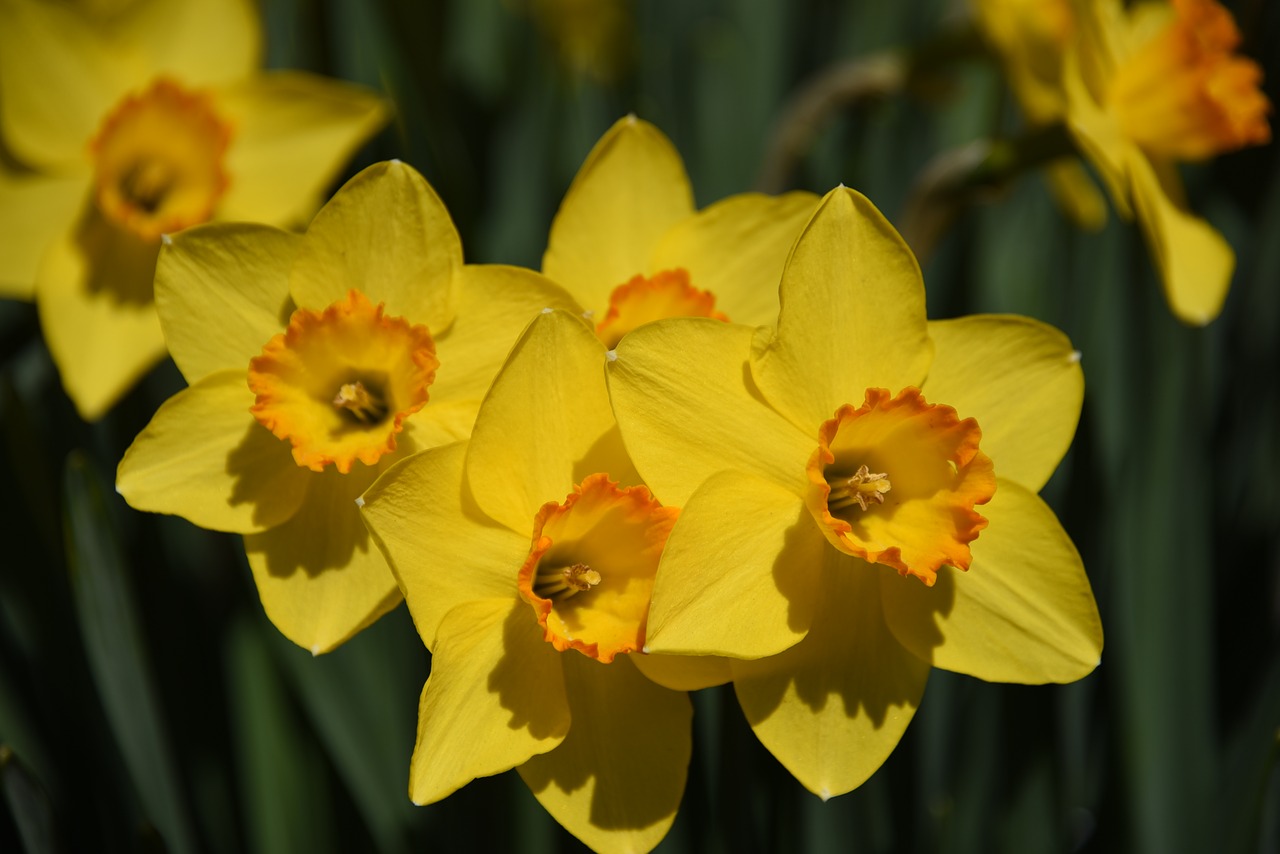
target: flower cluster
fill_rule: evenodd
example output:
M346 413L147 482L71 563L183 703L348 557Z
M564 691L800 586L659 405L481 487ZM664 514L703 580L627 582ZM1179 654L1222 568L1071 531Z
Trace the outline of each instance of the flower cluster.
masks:
M852 791L876 772L904 735L934 667L993 681L1035 684L1078 680L1099 665L1103 633L1087 574L1070 538L1040 494L1073 440L1085 389L1079 354L1059 330L1028 318L995 314L929 321L922 273L913 252L872 202L854 190L735 195L698 210L679 154L658 128L631 116L612 126L587 157L550 225L541 271L467 262L448 209L420 173L396 160L364 168L320 207L321 195L349 154L386 120L381 99L360 89L290 72L259 72L257 25L245 4L210 0L141 0L103 22L70 7L17 1L0 5L0 133L16 164L0 159L0 219L30 238L0 266L7 295L33 299L67 391L85 418L97 418L167 351L189 385L162 405L119 462L116 487L131 506L241 535L265 613L289 640L318 655L345 643L403 600L432 659L410 766L409 796L419 805L439 801L476 778L515 769L553 818L594 850L649 851L666 836L682 798L692 747L690 692L729 685L757 738L805 788L824 799ZM1219 311L1230 273L1230 251L1216 233L1184 210L1173 165L1268 139L1267 104L1230 16L1211 0L1178 0L1140 18L1108 0L1034 7L1009 0L982 9L1033 124L1068 123L1124 214L1136 213L1179 317L1203 324ZM1102 208L1078 164L1061 165L1053 180L1079 220L1097 223ZM66 89L50 100L28 78L39 73Z

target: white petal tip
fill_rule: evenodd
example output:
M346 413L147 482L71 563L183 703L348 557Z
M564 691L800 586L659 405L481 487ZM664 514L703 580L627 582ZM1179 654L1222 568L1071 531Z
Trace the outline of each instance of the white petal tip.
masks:
M628 113L625 119L629 124L633 124L637 122L639 117L633 112L632 113Z
M819 792L817 793L820 798L824 803L828 801L832 796L830 791L824 788Z
M364 496L360 496L355 499L355 503L358 508L363 508L366 502L363 497Z
M592 322L594 317L594 310L588 309L583 311L581 315L583 319L589 322Z
M167 246L172 244L172 237L166 233L161 235L161 240L162 244Z
M609 362L614 362L617 358L617 354L616 349L611 349L606 352L606 357Z
M646 645L642 647L641 652L646 655L650 654L650 649L648 645Z
M389 162L396 165L403 165L403 161L399 158L392 158Z
M313 657L318 657L323 651L319 644L310 648L310 651Z
M1078 350L1073 350L1071 354L1069 355L1068 360L1071 363L1079 363L1082 358L1082 352Z
M541 310L541 314L548 314L552 313L554 309L551 307L545 307Z

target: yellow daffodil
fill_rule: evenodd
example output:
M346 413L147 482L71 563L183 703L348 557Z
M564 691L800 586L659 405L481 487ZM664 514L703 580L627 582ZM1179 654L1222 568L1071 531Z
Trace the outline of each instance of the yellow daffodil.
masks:
M1073 35L1074 23L1070 0L975 0L977 21L986 40L999 56L1010 86L1030 127L1042 128L1063 122L1066 112L1066 100L1061 79L1064 56ZM1079 163L1072 159L1063 158L1051 163L1044 171L1050 187L1062 208L1077 224L1090 229L1100 228L1105 223L1106 209L1100 194Z
M618 121L594 147L570 187L553 222L542 266L543 272L573 294L595 322L598 336L611 348L630 330L653 320L677 316L703 316L755 325L769 323L777 316L776 283L790 245L817 203L812 193L794 192L775 197L754 193L734 195L695 213L691 187L678 152L657 128L632 116Z
M170 351L190 385L164 404L127 452L118 470L117 489L135 509L177 514L203 527L244 534L250 564L266 613L285 636L316 653L331 650L401 601L395 579L368 538L354 501L391 462L412 452L466 438L485 392L522 327L542 307L573 305L565 293L536 273L509 267L463 264L458 234L440 200L421 176L401 163L376 164L353 178L318 213L304 236L293 235L268 226L212 224L177 234L159 256L155 299Z
M346 159L387 120L384 102L364 89L300 72L260 72L260 32L252 4L238 0L148 0L80 9L70 4L7 0L0 4L0 141L8 158L0 158L0 295L37 301L42 329L69 396L85 419L97 419L166 353L151 286L162 235L211 220L250 220L285 226L302 223L315 209Z
M1038 494L1071 442L1084 389L1077 355L1060 332L1031 320L998 315L927 323L920 270L905 243L865 197L842 187L826 197L795 245L782 278L777 331L676 318L635 331L620 344L608 374L613 407L632 460L656 494L683 509L665 548L652 595L647 641L649 651L731 656L732 683L757 736L806 787L825 798L860 786L891 752L917 708L931 665L989 680L1034 683L1079 679L1099 663L1102 629L1078 552Z
M479 412L471 440L415 455L387 471L363 497L365 519L396 573L421 637L433 654L432 671L421 696L417 742L410 770L410 797L419 804L437 802L473 779L515 768L552 817L597 851L648 851L666 835L681 799L691 747L691 706L683 690L727 682L729 665L720 659L638 655L644 644L650 591L664 542L679 511L660 505L642 484L619 441L601 368L606 351L587 325L566 311L540 314L517 344Z
M1175 0L1171 3L1144 3L1126 11L1117 0L1078 0L1077 7L1079 37L1067 58L1064 81L1068 98L1070 127L1109 187L1115 205L1125 217L1135 214L1160 273L1171 309L1184 322L1201 326L1218 316L1234 269L1234 252L1218 232L1188 211L1176 166L1177 162L1204 160L1217 154L1269 141L1269 102L1259 89L1262 73L1256 62L1234 54L1241 36L1229 12L1213 0Z

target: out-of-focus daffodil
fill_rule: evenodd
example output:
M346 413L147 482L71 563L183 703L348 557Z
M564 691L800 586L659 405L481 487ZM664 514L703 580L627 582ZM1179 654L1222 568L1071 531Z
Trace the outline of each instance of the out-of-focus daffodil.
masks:
M1031 320L993 315L927 323L920 268L901 238L865 198L842 187L827 196L797 242L782 277L777 332L693 319L670 320L635 331L620 344L608 371L612 404L632 460L656 494L683 508L660 562L649 615L647 647L652 651L730 656L735 694L758 737L806 787L824 797L850 791L873 773L896 745L920 700L931 665L991 680L1033 683L1077 680L1097 666L1102 640L1096 607L1078 553L1038 494L1071 442L1084 392L1078 357L1060 332Z
M519 4L531 18L566 70L575 75L588 76L606 85L618 79L633 59L631 42L634 26L631 0L520 0Z
M657 127L629 116L616 123L594 147L570 187L553 222L542 270L574 295L596 323L597 335L611 348L630 330L653 320L678 316L712 317L753 325L771 323L777 314L776 283L789 248L817 202L814 195L798 191L775 197L756 193L734 195L695 213L690 183L678 153Z
M666 835L681 799L690 752L690 703L682 690L723 683L729 675L725 660L642 655L649 601L659 556L678 511L658 504L642 484L619 441L602 370L606 350L583 321L565 312L547 312L538 317L513 350L480 410L471 440L419 454L389 469L364 496L363 514L399 580L419 632L433 655L432 672L422 694L416 747L411 764L409 794L417 804L436 802L478 777L516 768L540 802L570 832L598 851L648 851Z
M70 4L7 0L0 4L0 137L6 157L0 157L0 295L37 300L43 332L68 394L85 419L98 419L166 350L154 304L152 284L161 235L211 220L250 220L285 226L303 223L353 151L387 120L383 101L364 89L300 72L259 72L260 34L252 4L238 0L148 0L77 8Z
M1118 0L1080 0L1076 4L1078 36L1068 54L1064 76L1071 129L1109 187L1115 205L1126 217L1135 214L1160 273L1171 309L1183 322L1201 326L1219 315L1235 266L1234 252L1218 232L1188 211L1176 163L1196 160L1270 140L1268 117L1271 105L1259 89L1262 73L1257 63L1235 54L1241 36L1229 12L1213 0L1175 0L1171 3L1143 3L1126 11Z
M987 41L1000 56L1010 87L1017 98L1029 127L1041 128L1063 122L1066 112L1066 101L1062 81L1064 55L1073 35L1074 23L1070 0L975 0L978 23ZM1064 211L1083 228L1100 229L1106 218L1105 204L1095 186L1076 160L1063 158L1050 164L1045 173L1054 194Z
M250 564L266 613L286 637L318 654L339 645L399 602L401 595L384 559L369 541L354 501L393 460L468 436L480 401L520 331L542 307L574 305L561 290L534 272L509 267L463 264L459 238L446 210L424 178L402 163L376 164L355 177L318 213L304 236L292 235L268 226L212 224L178 234L159 255L155 299L170 351L190 385L163 405L127 452L118 470L117 489L134 508L180 515L202 527L244 534Z

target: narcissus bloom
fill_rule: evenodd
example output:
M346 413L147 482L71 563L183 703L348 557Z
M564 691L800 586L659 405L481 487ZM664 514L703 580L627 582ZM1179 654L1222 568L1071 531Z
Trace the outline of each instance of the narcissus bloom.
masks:
M644 323L665 317L702 316L756 325L770 323L777 316L776 283L789 248L814 207L817 197L801 191L775 197L754 193L734 195L695 213L691 187L678 152L657 128L632 116L618 121L595 146L572 183L554 219L542 265L543 272L574 295L596 325L597 334L611 349L625 333Z
M1098 664L1102 638L1095 602L1076 550L1038 494L1071 442L1084 390L1077 355L1060 332L1028 319L989 315L928 324L919 267L901 238L865 198L843 187L828 194L798 240L782 277L777 332L698 320L670 320L638 330L620 344L608 374L613 407L632 460L656 494L683 508L660 562L649 615L648 650L730 656L735 694L758 737L805 786L826 798L860 785L891 753L920 701L931 665L991 680L1033 683L1078 680Z
M690 704L683 690L727 682L729 666L723 660L642 655L653 573L678 510L660 505L642 484L620 443L603 378L604 347L585 323L565 311L542 314L517 344L480 410L471 440L416 455L388 470L363 497L365 519L396 573L419 632L433 654L431 675L422 693L417 740L410 771L410 797L420 805L440 800L477 777L515 768L551 815L584 843L599 851L647 851L663 839L677 812L690 755Z
M352 152L387 120L383 100L361 88L300 72L259 72L261 39L253 5L241 0L150 0L86 9L67 4L9 0L0 5L0 139L12 160L0 164L0 296L37 300L44 335L69 396L85 419L97 419L166 353L151 288L161 235L211 220L250 220L285 226L299 224L317 208L324 193Z
M1062 80L1063 58L1076 30L1070 0L975 0L977 22L986 40L999 56L1010 86L1030 127L1041 128L1062 123L1066 113L1066 100ZM1062 158L1046 166L1045 175L1060 206L1080 226L1092 229L1101 228L1106 218L1105 205L1096 187L1075 158Z
M383 558L370 542L354 501L393 460L468 436L481 399L521 329L542 307L573 305L566 294L538 274L517 268L463 264L460 241L446 210L422 176L401 163L381 163L358 174L325 205L302 237L255 225L208 225L176 235L159 256L156 304L172 355L191 386L164 404L127 452L118 470L117 489L134 508L180 515L202 527L244 534L248 558L267 616L292 641L317 653L329 651L397 604L401 594Z
M1173 0L1171 4L1144 3L1126 11L1118 0L1082 0L1077 5L1079 35L1068 57L1064 76L1071 128L1109 187L1115 205L1125 217L1135 214L1159 270L1172 311L1184 322L1201 326L1218 316L1234 269L1234 252L1218 232L1188 211L1176 166L1177 162L1204 160L1214 155L1269 141L1269 102L1259 89L1263 72L1256 62L1234 54L1241 36L1229 12L1213 0Z

